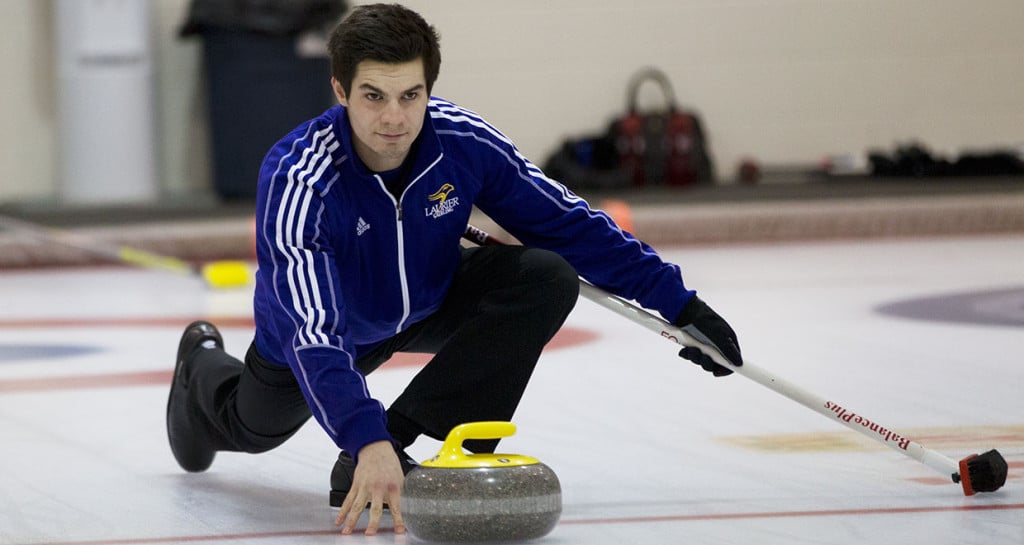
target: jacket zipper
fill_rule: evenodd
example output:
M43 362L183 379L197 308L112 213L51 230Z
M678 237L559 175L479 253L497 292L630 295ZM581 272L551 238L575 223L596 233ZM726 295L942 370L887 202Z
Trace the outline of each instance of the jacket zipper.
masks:
M406 275L404 244L404 236L401 201L399 198L396 203L398 263L403 306L403 313L401 319L396 327L396 334L400 333L404 325L410 314L411 306L409 291Z
M399 272L403 309L402 317L396 327L395 335L401 332L411 312L411 301L407 279L404 246L403 217L402 202L404 196L413 185L442 160L443 154L439 154L437 158L416 177L408 183L397 200L387 189L382 179L378 174L374 176L381 188L394 204L396 212L397 252L397 259Z
M402 316L396 327L395 334L401 333L403 325L404 325L410 314L411 305L406 275L406 271L404 255L404 240L401 198L397 199L387 189L381 177L375 174L374 177L387 197L391 200L395 207L397 247L397 261L401 291L403 309Z

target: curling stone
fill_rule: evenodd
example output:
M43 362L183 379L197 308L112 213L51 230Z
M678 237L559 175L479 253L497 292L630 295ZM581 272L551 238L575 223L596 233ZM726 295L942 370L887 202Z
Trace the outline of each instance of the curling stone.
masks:
M538 538L550 532L558 521L561 513L561 489L556 475L549 467L532 457L513 454L467 454L462 447L463 440L472 439L495 439L515 434L515 425L509 422L475 422L457 426L449 433L438 454L406 475L401 497L403 519L409 532L417 538L428 541L462 542L518 541Z

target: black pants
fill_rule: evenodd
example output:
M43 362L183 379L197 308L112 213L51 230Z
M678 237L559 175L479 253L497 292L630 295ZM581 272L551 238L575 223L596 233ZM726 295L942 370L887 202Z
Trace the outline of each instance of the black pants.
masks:
M513 246L464 249L461 267L440 310L359 357L355 365L365 374L372 372L397 352L435 353L388 410L388 429L402 447L409 446L419 433L442 440L455 425L471 421L511 420L545 344L554 336L575 304L579 286L575 271L558 255L542 250ZM221 350L201 348L195 358L189 392L217 449L260 453L282 444L312 416L310 410L290 368L267 362L250 346L244 364ZM466 441L465 448L477 452L493 452L498 440Z

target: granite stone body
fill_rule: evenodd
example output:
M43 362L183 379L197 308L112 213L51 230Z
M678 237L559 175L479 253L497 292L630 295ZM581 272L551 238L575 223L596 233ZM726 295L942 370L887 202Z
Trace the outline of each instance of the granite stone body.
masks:
M407 475L402 493L402 509L404 521L411 534L423 540L449 542L483 542L524 540L542 537L553 529L561 514L561 489L556 474L544 463L506 467L462 468L418 467Z

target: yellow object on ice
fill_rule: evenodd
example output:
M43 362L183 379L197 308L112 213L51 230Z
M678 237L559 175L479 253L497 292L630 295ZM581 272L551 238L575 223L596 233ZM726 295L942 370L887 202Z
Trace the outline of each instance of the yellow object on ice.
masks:
M253 272L247 262L235 260L213 261L202 266L201 273L208 286L214 288L234 288L248 286L253 280Z

